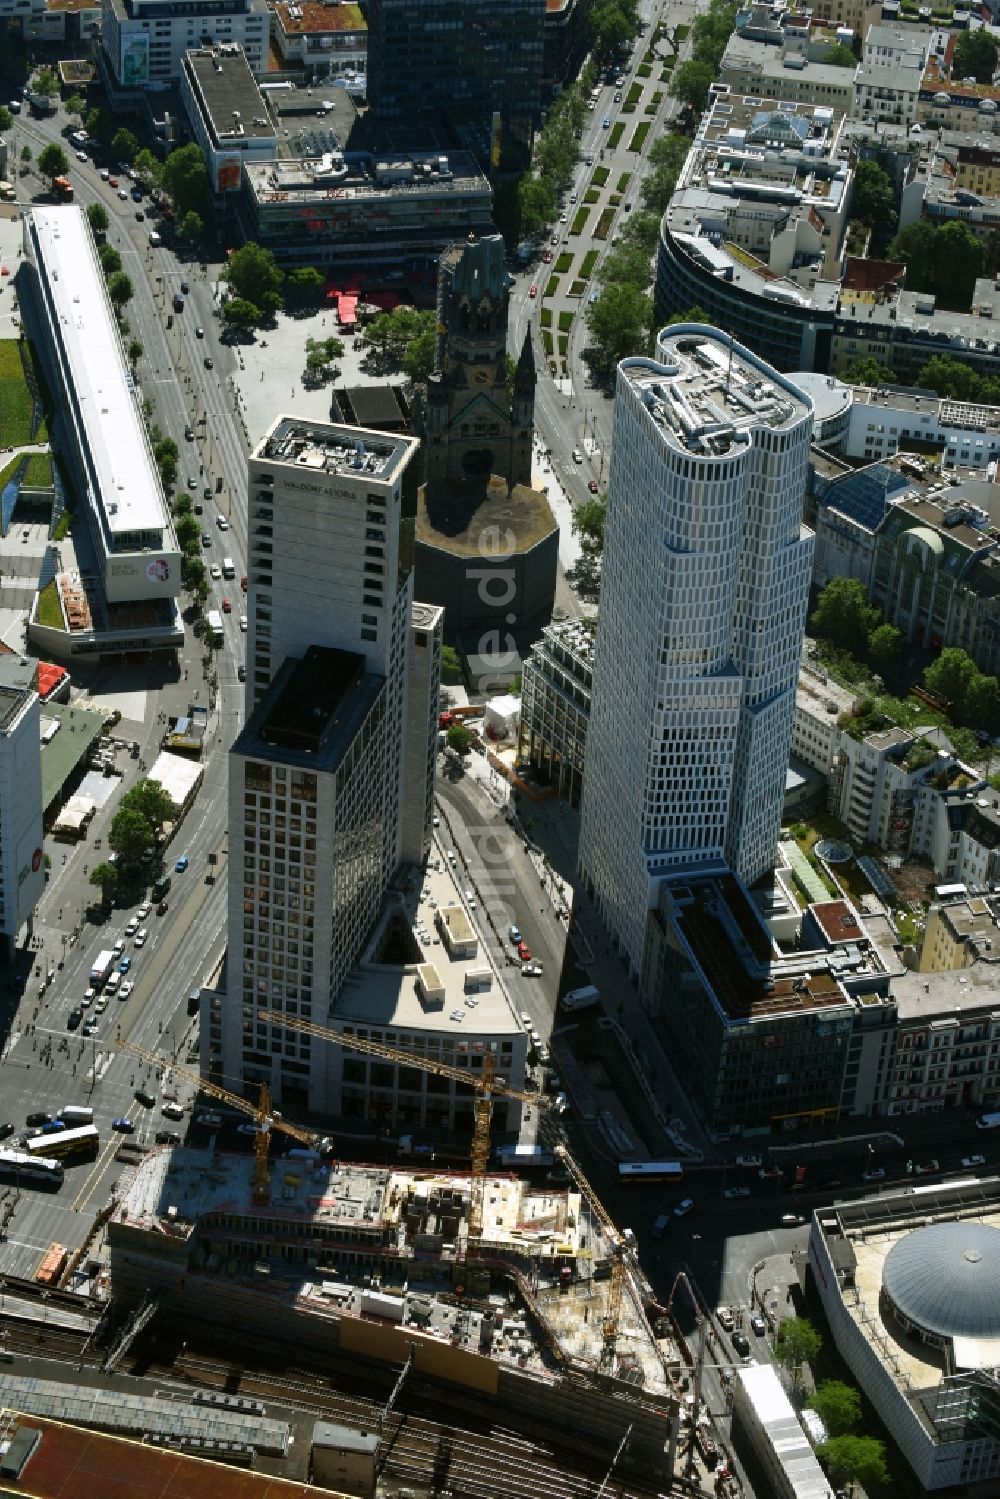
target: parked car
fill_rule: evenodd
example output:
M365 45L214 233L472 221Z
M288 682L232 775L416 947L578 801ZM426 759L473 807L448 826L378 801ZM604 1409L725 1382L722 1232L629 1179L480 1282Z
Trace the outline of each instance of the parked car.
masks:
M682 1217L687 1215L694 1208L694 1201L689 1198L683 1200L675 1207L674 1212L675 1216Z
M722 1193L723 1198L728 1200L747 1198L750 1196L750 1189L745 1186L733 1186L724 1189Z
M155 1133L154 1139L156 1144L167 1145L177 1145L181 1143L181 1136L177 1131L167 1130L160 1130Z
M767 1331L767 1326L763 1317L758 1313L753 1313L750 1318L750 1323L751 1329L756 1336L761 1337L765 1336Z
M139 921L144 921L150 915L152 908L151 904L149 902L145 902L139 906L136 914Z
M720 1325L726 1333L731 1333L734 1329L735 1323L732 1311L727 1307L719 1307L716 1312L716 1317Z
M793 1213L784 1213L781 1217L780 1221L783 1226L793 1226L800 1225L803 1220L800 1215Z
M148 936L148 928L142 927L136 933L134 941L134 946L138 948L143 946L147 940Z
M936 1173L940 1170L940 1165L938 1159L932 1159L926 1162L916 1164L914 1168L914 1174L919 1176Z
M884 1167L871 1167L863 1173L863 1180L866 1182L874 1182L883 1180L886 1174Z
M763 1163L761 1155L757 1154L747 1154L736 1156L736 1165L741 1167L760 1168Z
M961 1168L968 1169L975 1167L985 1166L986 1162L985 1156L981 1154L974 1154L961 1159Z
M543 975L543 966L540 962L524 963L521 969L522 976L534 977Z
M162 916L166 914L169 908L167 900L161 900L157 906L156 909L158 915Z
M135 1132L135 1126L132 1120L126 1116L122 1116L112 1120L112 1129L117 1132L125 1134L131 1134Z

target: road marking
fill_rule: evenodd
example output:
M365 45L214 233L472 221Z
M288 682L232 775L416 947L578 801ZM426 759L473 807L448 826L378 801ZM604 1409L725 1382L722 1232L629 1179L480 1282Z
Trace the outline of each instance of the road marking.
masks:
M98 1158L71 1205L71 1211L79 1212L89 1205L90 1196L107 1167L113 1159L123 1139L130 1138L125 1135L120 1136L114 1131L107 1144L99 1153ZM132 1117L127 1112L123 1117Z

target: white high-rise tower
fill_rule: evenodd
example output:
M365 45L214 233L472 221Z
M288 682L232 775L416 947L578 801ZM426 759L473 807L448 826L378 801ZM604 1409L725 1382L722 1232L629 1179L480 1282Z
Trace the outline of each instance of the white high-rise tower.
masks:
M580 867L604 920L637 976L642 973L648 909L655 903L656 879L686 869L726 864L749 883L771 868L778 835L812 562L813 536L801 523L813 404L790 380L715 328L681 324L660 332L656 359L630 358L618 367L601 595L582 807Z

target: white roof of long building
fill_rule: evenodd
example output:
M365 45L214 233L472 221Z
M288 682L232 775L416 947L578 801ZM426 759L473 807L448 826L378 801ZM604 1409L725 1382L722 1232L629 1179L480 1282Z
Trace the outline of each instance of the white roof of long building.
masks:
M159 480L145 435L118 332L89 230L79 207L34 207L32 215L40 263L59 324L66 360L85 427L98 490L97 501L103 506L110 534L169 529Z

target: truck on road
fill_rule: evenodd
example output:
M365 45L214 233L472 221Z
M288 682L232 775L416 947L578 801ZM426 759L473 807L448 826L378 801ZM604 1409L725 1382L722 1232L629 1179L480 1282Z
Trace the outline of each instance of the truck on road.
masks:
M95 987L103 987L114 968L114 953L110 950L102 950L98 955L91 970L90 977L91 985Z

